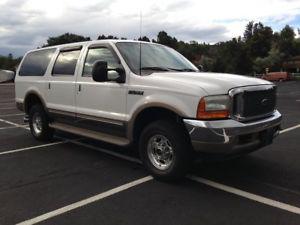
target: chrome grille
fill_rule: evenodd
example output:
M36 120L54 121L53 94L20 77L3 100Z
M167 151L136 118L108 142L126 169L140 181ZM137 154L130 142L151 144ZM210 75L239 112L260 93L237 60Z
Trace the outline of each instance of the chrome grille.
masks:
M276 87L273 85L263 85L259 86L255 86L239 88L231 90L230 94L232 98L232 116L238 120L243 121L248 121L257 119L269 116L274 112L276 104Z

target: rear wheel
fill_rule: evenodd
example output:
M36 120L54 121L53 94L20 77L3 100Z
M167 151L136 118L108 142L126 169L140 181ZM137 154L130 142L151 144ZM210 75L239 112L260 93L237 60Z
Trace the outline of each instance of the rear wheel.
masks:
M45 111L41 105L40 104L36 104L38 105L35 105L30 108L29 117L29 124L32 135L38 140L43 140L41 141L50 140L53 138L54 131L53 129L49 127L49 120L47 115Z
M161 121L156 121L147 126L142 132L140 139L139 145L140 155L143 162L148 171L155 177L162 180L175 180L183 177L186 173L191 161L191 148L189 140L187 135L184 130L184 128L175 122L167 121L159 120Z

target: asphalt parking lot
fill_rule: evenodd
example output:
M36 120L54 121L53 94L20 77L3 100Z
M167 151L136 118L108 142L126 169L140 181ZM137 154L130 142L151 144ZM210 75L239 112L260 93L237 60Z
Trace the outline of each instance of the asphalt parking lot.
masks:
M291 81L278 84L278 107L283 116L282 132L273 144L253 153L238 159L219 162L196 163L185 180L179 183L163 183L152 179L140 164L136 154L129 150L63 133L57 133L56 139L49 143L38 142L32 138L27 125L22 122L23 114L14 107L14 84L0 84L0 224L66 224L128 224L132 225L149 224L179 225L186 224L228 224L233 225L252 224L276 224L285 225L300 224L300 82Z

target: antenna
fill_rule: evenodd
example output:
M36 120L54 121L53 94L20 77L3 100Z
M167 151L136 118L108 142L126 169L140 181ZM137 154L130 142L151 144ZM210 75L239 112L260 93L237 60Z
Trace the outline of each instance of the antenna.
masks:
M142 11L140 8L140 36L139 40L140 38L139 49L139 62L140 76L141 74L142 60L141 62L142 58L142 57L141 53L142 55L141 49L142 45L141 47L142 35Z

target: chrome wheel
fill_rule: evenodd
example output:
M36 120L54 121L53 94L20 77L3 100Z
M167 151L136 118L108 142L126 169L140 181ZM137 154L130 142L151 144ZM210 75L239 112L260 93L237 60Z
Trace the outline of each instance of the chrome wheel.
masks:
M34 132L36 135L40 135L42 132L42 119L40 115L38 114L40 113L35 113L33 116L32 121L32 125Z
M155 135L150 138L148 142L147 149L148 156L151 162L157 169L162 170L166 170L172 165L174 158L174 152L171 143L168 138L162 135Z

